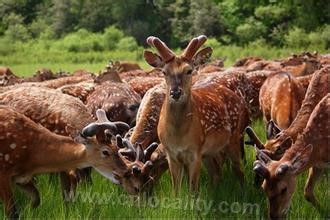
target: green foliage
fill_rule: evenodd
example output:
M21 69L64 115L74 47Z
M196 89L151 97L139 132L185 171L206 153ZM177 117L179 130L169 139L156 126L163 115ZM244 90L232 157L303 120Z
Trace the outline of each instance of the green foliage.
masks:
M276 24L283 21L284 20L289 17L288 16L289 12L287 8L282 7L278 5L269 5L265 6L261 6L256 8L254 13L256 17L257 18L261 20L264 23L269 25Z
M307 48L309 44L309 41L307 33L302 29L297 27L295 27L291 29L285 37L286 44L288 47L299 48Z
M127 51L135 51L139 49L138 45L134 38L132 37L125 37L121 39L120 40L118 43L117 48L118 50Z
M117 45L120 40L120 39L124 37L124 33L118 29L113 26L109 26L111 27L106 28L104 32L103 38L104 44L106 49L111 50L116 49Z
M260 22L252 18L248 18L246 23L243 24L238 26L236 29L236 34L239 38L242 43L247 43L251 41L253 41L259 38L264 35L266 31L266 27Z

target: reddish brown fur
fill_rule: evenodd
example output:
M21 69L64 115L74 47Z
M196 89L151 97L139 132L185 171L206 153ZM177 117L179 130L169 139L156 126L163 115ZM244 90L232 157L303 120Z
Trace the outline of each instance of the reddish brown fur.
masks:
M68 136L71 134L66 131L66 126L70 126L78 130L80 130L93 121L92 116L82 102L75 98L55 90L39 87L19 87L19 88L10 90L10 91L0 94L0 103L12 107L16 111L27 116L35 122L40 124L54 133ZM69 181L68 179L74 179L74 176L63 175L61 179L64 181L62 186L63 193L68 192L75 191L76 181Z
M262 86L260 90L260 94L259 99L260 105L265 121L268 122L272 120L277 124L279 128L284 129L288 128L292 122L295 118L303 100L305 94L306 88L301 85L298 80L297 80L288 73L284 72L280 73L276 73L268 77Z
M112 121L123 121L129 124L134 123L136 115L141 99L139 95L126 83L117 83L108 81L96 86L94 91L88 96L86 104L87 107L92 114L95 115L96 110L100 108L105 110L108 118Z
M12 190L12 183L17 183L23 186L31 188L34 192L38 192L31 181L32 177L37 174L53 172L74 169L78 167L82 168L88 166L92 166L108 178L113 179L113 172L122 176L125 171L125 163L118 157L112 155L119 155L108 146L97 143L95 139L86 139L79 136L75 136L76 143L70 138L54 134L48 130L32 121L30 119L6 106L0 106L0 186L0 197L4 203L4 207L8 216L14 219L18 217L15 208Z
M42 68L42 69L37 70L33 76L26 78L24 78L24 82L40 82L53 79L56 79L57 77L51 70L46 68Z
M243 174L240 168L240 141L242 137L242 132L247 124L245 124L248 113L242 100L230 90L224 87L206 83L202 86L191 87L192 79L191 75L193 67L191 65L201 61L208 56L211 50L210 48L206 48L197 53L198 55L194 56L200 46L206 39L202 36L192 40L181 57L175 56L159 39L152 37L147 38L148 43L155 46L162 57L160 57L150 52L145 52L145 59L152 65L163 65L163 71L165 75L166 83L166 97L162 108L158 125L158 135L167 152L170 170L175 190L180 189L184 166L187 168L189 175L189 185L191 190L196 190L199 184L199 180L202 157L207 161L207 167L215 183L219 177L219 171L224 160L223 155L225 152L232 160L234 169L242 180ZM191 48L190 52L187 48Z
M139 94L141 98L144 97L144 96L148 90L155 86L164 82L164 79L160 77L136 77L129 79L128 84L132 87L135 92Z
M282 156L283 152L281 148L282 143L289 137L294 141L295 141L299 133L304 129L309 118L311 113L317 104L329 91L329 86L330 78L329 80L330 67L325 67L320 70L314 73L304 99L301 107L297 114L295 119L290 126L290 127L282 131L279 136L274 139L268 140L265 145L265 148L271 152L277 154L277 150L279 155L273 155L275 156Z
M95 89L95 83L89 82L80 82L82 83L72 84L66 85L59 88L56 90L60 90L62 93L67 94L80 99L83 103L86 103L87 98Z
M136 63L135 63L128 61L116 61L114 64L114 68L120 73L131 71L137 70L141 70L141 67Z
M13 73L8 67L6 67L0 66L0 86L9 86L20 82L21 81L19 77L14 74Z
M266 164L266 168L269 174L266 178L263 184L263 188L269 199L269 217L272 218L284 217L285 216L290 204L292 195L295 189L296 181L296 177L309 168L309 176L305 188L304 194L307 200L313 204L316 208L320 209L320 205L313 194L313 189L317 179L321 176L322 170L328 167L329 161L329 144L330 138L328 134L330 127L330 123L327 117L330 112L330 97L328 93L318 104L312 112L305 128L292 147L286 151L282 158L278 161L271 161ZM287 167L287 171L281 171L283 166Z

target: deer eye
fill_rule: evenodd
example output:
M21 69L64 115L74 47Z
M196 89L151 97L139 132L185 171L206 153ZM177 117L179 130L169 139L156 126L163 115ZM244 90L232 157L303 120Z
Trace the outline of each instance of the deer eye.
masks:
M191 75L193 71L192 69L188 70L186 73L187 75Z
M166 76L168 75L166 71L163 70L161 71L165 77Z

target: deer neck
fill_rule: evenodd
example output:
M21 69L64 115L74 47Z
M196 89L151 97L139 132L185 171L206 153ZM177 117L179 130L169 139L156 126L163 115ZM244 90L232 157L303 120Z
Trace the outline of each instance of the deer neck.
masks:
M182 130L187 126L184 126L191 123L192 109L193 104L192 99L190 91L189 94L186 95L185 99L178 102L171 100L171 98L168 92L166 95L165 101L163 106L162 113L164 110L164 118L166 122L165 121L166 124L171 126L174 131Z
M56 138L52 137L45 141L38 143L43 143L38 146L39 150L40 149L39 153L33 153L33 167L34 173L42 173L55 172L85 167L90 166L87 162L88 156L85 145L80 144L76 143L69 137L67 137L56 135Z

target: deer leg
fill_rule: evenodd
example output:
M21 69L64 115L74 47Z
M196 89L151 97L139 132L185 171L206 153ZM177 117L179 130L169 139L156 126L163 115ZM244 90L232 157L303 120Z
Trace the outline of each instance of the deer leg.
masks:
M232 166L233 170L238 178L239 178L240 184L243 185L244 181L244 174L241 167L241 153L239 140L236 141L231 143L230 142L229 149L229 156L232 163Z
M33 182L34 181L31 181L25 184L18 183L17 185L25 192L31 197L32 201L32 206L33 208L37 208L40 204L40 195L38 190L35 186Z
M60 172L61 186L62 194L64 201L68 202L68 201L72 200L72 199L74 195L77 184L77 180L75 175L70 171L71 172Z
M201 167L201 159L202 161L201 155L196 155L195 154L194 159L188 166L189 174L189 187L190 191L195 192L199 191L198 190L199 184L200 173Z
M304 189L304 195L307 201L311 202L313 206L320 210L320 205L316 198L315 197L313 190L316 182L320 176L323 170L315 167L311 167L309 171L309 175Z
M92 184L92 180L91 175L92 169L91 167L87 167L89 168L79 169L76 170L79 178L80 181L81 179L81 182L88 184Z
M174 193L177 194L181 188L183 176L183 173L184 167L182 163L180 163L177 161L168 157L168 160L169 166L172 182L173 187L174 189Z
M211 183L213 183L209 186L212 188L215 188L218 184L221 177L222 169L223 164L225 160L224 160L225 158L223 153L219 153L216 157L207 156L204 160L204 164L210 177L211 177Z
M12 191L11 186L11 181L7 178L1 178L0 180L1 184L0 193L0 197L3 201L6 214L10 219L18 219L19 216L16 209Z

